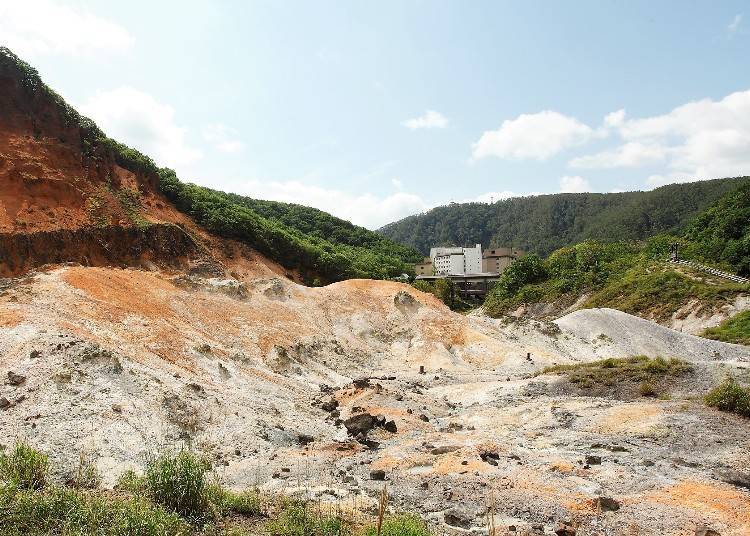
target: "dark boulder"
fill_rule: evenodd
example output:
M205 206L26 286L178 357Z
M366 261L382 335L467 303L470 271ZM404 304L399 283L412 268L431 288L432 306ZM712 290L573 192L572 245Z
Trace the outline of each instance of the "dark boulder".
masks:
M386 475L384 470L371 470L370 473L370 479L372 480L379 481L383 481L386 479Z
M377 425L377 418L367 413L361 413L363 414L354 415L343 421L343 423L350 435L355 436L361 434L364 436Z

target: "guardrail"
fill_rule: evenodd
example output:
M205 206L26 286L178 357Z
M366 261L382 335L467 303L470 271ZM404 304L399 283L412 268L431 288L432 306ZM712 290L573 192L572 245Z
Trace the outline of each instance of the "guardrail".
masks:
M669 263L677 264L690 267L710 274L719 277L735 282L745 284L750 283L750 279L738 275L723 271L704 265L692 261L669 259Z

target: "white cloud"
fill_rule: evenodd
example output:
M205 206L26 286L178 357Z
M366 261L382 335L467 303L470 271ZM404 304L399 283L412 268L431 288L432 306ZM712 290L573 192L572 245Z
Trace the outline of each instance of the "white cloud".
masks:
M107 135L135 148L154 159L158 165L176 168L189 164L201 157L201 153L186 142L186 129L175 124L174 119L174 110L169 106L161 103L148 94L130 87L121 87L110 91L98 92L79 108L83 114L91 118L104 130Z
M472 198L467 198L462 200L461 202L464 203L476 202L481 203L494 203L494 202L514 197L518 197L522 195L534 195L532 194L518 194L514 192L505 190L507 191L497 191L484 193Z
M417 195L401 191L385 196L377 196L371 193L353 193L318 186L299 181L277 181L250 180L242 182L229 181L219 185L213 184L212 186L252 197L301 204L317 208L341 218L373 230L407 216L427 210L433 206Z
M575 193L588 192L592 190L591 186L587 180L580 176L563 176L560 180L560 192L567 193Z
M244 149L244 144L238 139L238 134L236 130L222 123L208 125L203 128L203 138L217 150L226 153L235 153Z
M593 155L589 155L575 158L570 161L569 165L574 168L593 169L602 169L620 167L634 167L661 161L665 158L667 152L665 148L657 144L647 144L636 142L628 142L616 149L601 152Z
M533 114L523 114L512 120L505 120L498 130L484 132L479 140L473 144L472 157L478 159L492 156L509 159L532 159L545 160L568 148L583 144L599 134L595 130L574 118L548 110Z
M740 26L743 18L743 14L736 14L731 23L727 26L727 30L730 36L734 35Z
M32 57L45 54L67 54L71 55L88 54L98 51L125 51L133 45L134 39L126 29L119 25L85 10L73 8L53 0L3 0L0 4L0 42L21 56Z
M626 112L623 108L614 112L607 114L604 119L604 126L611 128L620 126L624 121L626 116Z
M593 155L583 156L571 160L570 166L581 168L609 168L662 163L664 168L646 180L649 185L743 175L750 173L750 89L731 94L718 101L707 99L686 103L663 115L624 120L618 125L617 130L624 142L620 147Z
M402 125L412 130L427 128L445 128L448 124L448 119L439 112L432 110L427 110L422 116L406 120L402 122Z
M392 178L391 181L392 184L397 190L402 191L404 188L403 182L400 180L396 178Z

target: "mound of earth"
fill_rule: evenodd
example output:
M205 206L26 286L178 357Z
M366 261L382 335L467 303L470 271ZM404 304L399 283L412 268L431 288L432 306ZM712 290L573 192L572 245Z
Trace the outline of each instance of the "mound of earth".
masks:
M69 266L2 281L0 296L0 374L8 380L0 387L0 421L6 446L21 438L50 453L59 468L72 472L82 451L92 456L109 486L128 468L142 468L144 454L160 448L188 445L212 456L222 480L233 487L254 486L289 493L298 490L317 499L366 509L375 504L385 478L395 508L417 511L447 531L482 530L491 504L500 533L550 534L563 525L579 534L692 534L703 526L727 536L750 531L750 493L743 483L750 461L750 430L746 419L706 408L698 397L729 372L746 382L750 358L747 348L694 338L612 310L579 311L552 323L455 315L433 297L398 283L352 280L319 288L305 288L263 269L244 266L237 260L224 267L235 276L192 270L155 271ZM667 399L623 400L606 396L581 396L557 387L563 378L540 373L546 366L653 352L678 356L700 368ZM350 423L367 423L354 431Z

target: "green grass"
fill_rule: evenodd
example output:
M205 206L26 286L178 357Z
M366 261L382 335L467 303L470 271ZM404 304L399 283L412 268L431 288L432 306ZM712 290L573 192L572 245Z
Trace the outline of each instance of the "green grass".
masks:
M708 306L717 306L733 300L736 295L748 290L748 286L736 283L726 282L711 284L691 278L668 265L655 263L646 265L637 265L627 271L620 277L615 278L598 291L594 292L583 307L610 307L632 314L649 316L658 320L668 319L678 309L694 298Z
M210 510L209 489L207 474L211 467L208 461L187 451L181 451L176 454L163 454L148 460L144 481L145 491L154 503L158 504L185 517L197 519L206 517Z
M352 528L343 517L333 514L326 514L317 509L313 508L310 504L300 500L292 499L284 499L279 510L277 517L267 524L266 529L271 536L346 536L352 533Z
M654 396L658 394L656 386L661 378L678 376L691 372L693 368L687 363L676 358L665 359L661 357L651 358L644 356L635 356L621 359L610 358L592 362L567 365L557 365L543 369L542 374L558 374L565 375L571 383L576 384L583 388L602 386L612 387L623 382L640 383L639 392L644 396Z
M750 285L720 280L701 273L682 273L686 269L665 262L671 242L680 241L686 249L691 244L675 237L659 236L642 243L604 243L589 241L553 252L547 259L540 260L528 255L523 262L517 261L505 270L485 300L484 309L488 315L498 317L524 304L541 302L558 304L562 309L573 304L581 295L589 294L583 308L607 307L660 321L667 320L681 307L694 300L707 307L717 307L733 301L737 295L750 291Z
M425 522L419 516L411 514L401 514L392 517L384 518L381 528L381 536L430 536L430 532ZM375 527L367 527L364 532L364 536L376 536L377 532Z
M124 498L57 487L36 491L5 486L0 489L0 523L3 535L82 535L95 534L105 536L127 535L138 536L181 536L190 534L190 525L175 513L170 513L142 498L130 497Z
M47 456L25 444L19 444L10 452L1 457L0 488L0 533L4 536L81 536L93 534L100 536L201 536L265 534L272 536L375 536L374 524L356 525L351 518L332 512L310 502L283 497L263 498L257 490L230 491L209 480L210 465L203 457L184 451L156 456L148 460L144 476L130 470L122 475L113 491L80 489L49 484L46 478L50 467ZM384 518L381 536L430 536L427 527L417 515L399 515ZM82 459L81 466L88 467L91 461Z
M702 336L711 339L737 344L750 345L750 311L745 311L726 320L716 327L707 329L702 333Z
M722 411L732 412L746 417L750 417L750 388L739 385L734 378L729 377L721 384L710 391L705 397L705 401L708 406L714 407Z
M35 490L41 489L46 485L49 468L49 461L48 456L36 450L24 443L17 443L11 451L0 455L0 480L7 485L22 489Z

